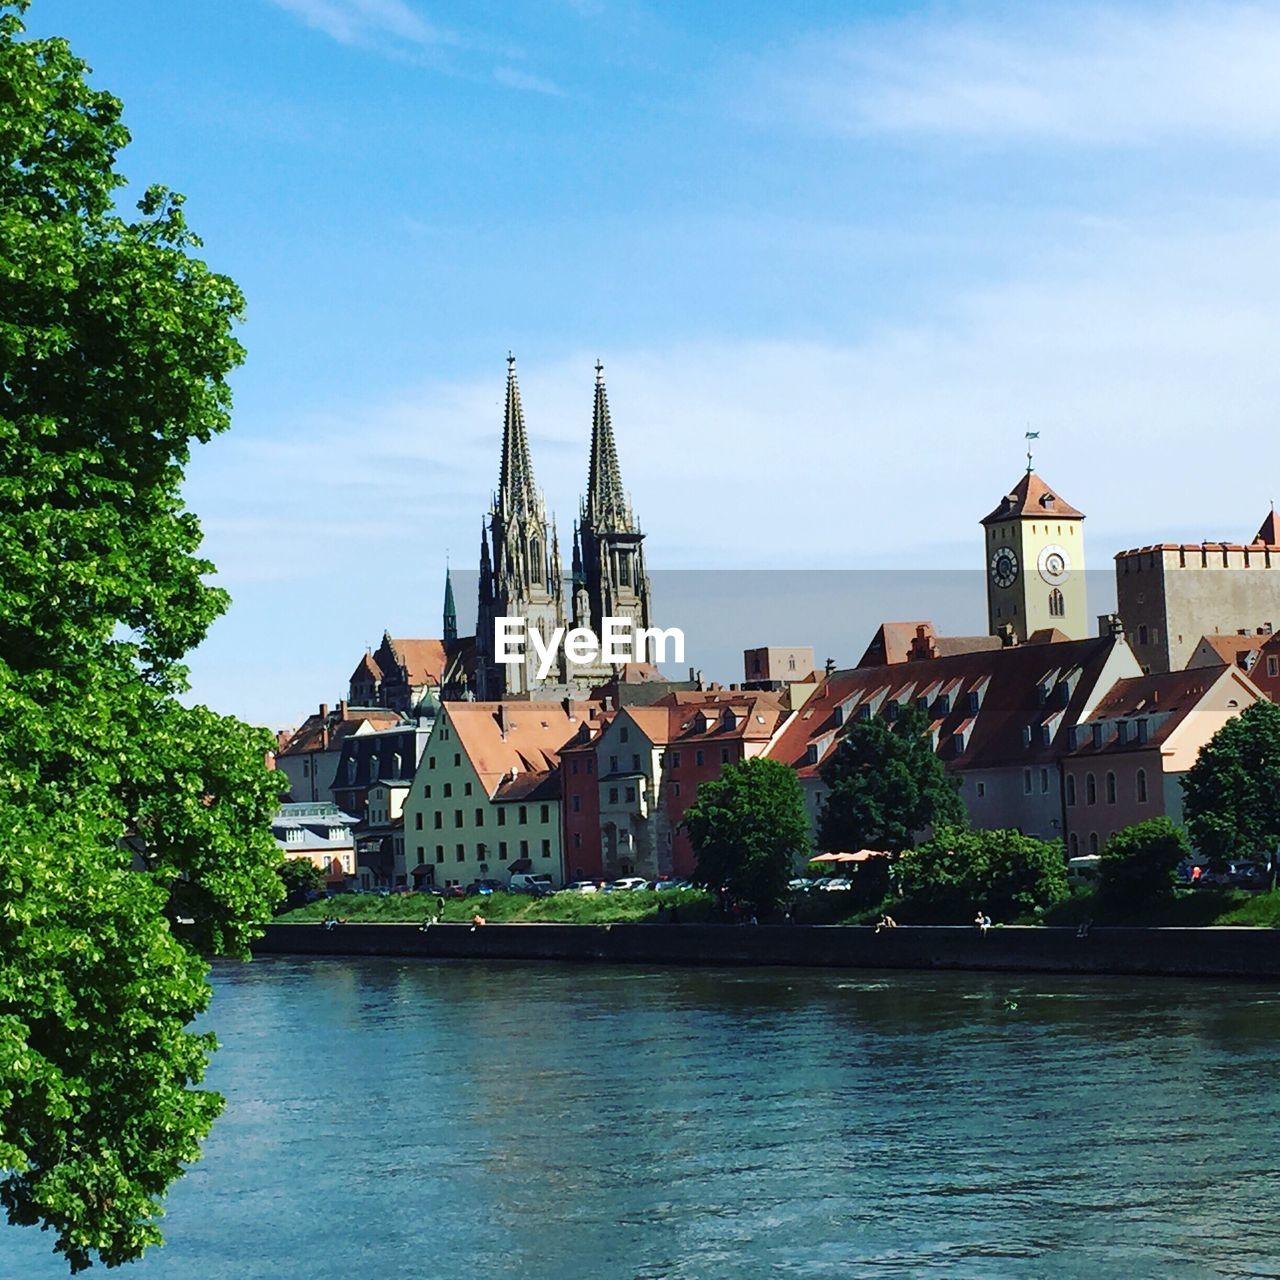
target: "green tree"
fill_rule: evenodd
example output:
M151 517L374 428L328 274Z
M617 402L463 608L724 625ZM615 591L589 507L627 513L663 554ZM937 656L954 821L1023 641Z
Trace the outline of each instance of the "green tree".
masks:
M179 496L189 450L228 426L228 373L243 356L232 330L243 303L236 286L195 259L179 196L153 186L130 219L115 211L116 154L128 141L117 99L88 87L85 67L61 39L23 39L24 0L0 0L0 831L0 1199L13 1223L47 1226L72 1269L131 1261L161 1238L156 1222L165 1190L198 1152L222 1100L198 1088L214 1041L187 1028L210 999L205 953L241 954L282 893L269 821L280 795L279 777L265 769L269 735L177 699L187 686L182 658L226 606L226 595L205 581L213 566L199 557L200 529Z
M283 906L288 907L301 905L309 901L312 895L323 891L325 884L324 871L308 858L288 858L279 866L279 875L284 887L286 897Z
M719 778L701 784L683 819L696 854L695 881L713 889L723 888L761 912L771 911L783 899L796 862L810 853L810 835L800 783L793 769L775 760L758 758L725 767Z
M1113 912L1124 912L1142 908L1172 895L1178 865L1192 853L1185 832L1167 817L1160 817L1129 826L1114 834L1104 846L1099 866L1098 892L1100 900Z
M897 853L910 846L916 835L938 824L959 825L965 821L965 812L956 787L933 750L924 714L911 707L892 724L881 716L853 722L830 759L821 767L821 776L828 793L819 816L818 843L825 849L855 852L866 847Z
M1067 896L1066 867L1061 843L1043 841L1012 830L973 830L962 827L940 827L929 840L900 854L896 868L899 889L911 908L926 919L956 923L969 922L979 907L996 920L1006 921L1047 909Z
M1203 749L1183 780L1184 811L1192 843L1214 868L1221 869L1229 860L1264 858L1275 864L1274 852L1280 848L1280 705L1260 700L1223 725Z

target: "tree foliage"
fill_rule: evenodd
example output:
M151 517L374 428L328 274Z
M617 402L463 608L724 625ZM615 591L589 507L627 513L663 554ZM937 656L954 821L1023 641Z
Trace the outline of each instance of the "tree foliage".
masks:
M902 853L896 865L899 891L921 917L940 922L967 923L979 908L997 921L1006 921L1047 909L1068 895L1063 845L1026 836L1014 830L972 830L961 827L940 827L929 841Z
M696 854L695 881L716 890L722 888L763 912L771 911L783 897L797 861L810 853L810 837L802 790L794 770L778 761L758 758L725 767L719 778L701 784L683 819Z
M938 824L960 825L966 818L956 787L932 748L925 715L911 707L894 724L880 717L852 722L836 750L820 771L828 792L819 819L818 842L824 849L854 852L866 848L897 852L909 847L918 834Z
M1218 870L1231 859L1269 858L1280 846L1280 705L1260 700L1223 725L1203 749L1183 780L1184 811L1193 845Z
M1144 907L1171 895L1176 881L1176 869L1192 852L1185 832L1167 817L1160 817L1129 826L1114 834L1105 844L1100 861L1098 889L1100 901L1114 911L1125 911Z
M299 906L309 901L312 895L321 892L325 886L325 875L321 868L308 858L304 857L286 858L279 868L279 873L286 895L285 906Z
M181 659L225 607L225 594L207 583L198 523L180 499L189 448L228 426L228 373L243 356L231 330L243 307L237 287L195 258L179 195L151 187L131 219L116 212L116 154L128 141L117 99L88 87L84 66L59 39L24 40L20 17L26 3L0 0L0 831L0 1199L14 1223L47 1225L72 1268L127 1262L161 1239L156 1223L165 1189L192 1159L222 1103L198 1088L213 1041L186 1028L210 998L203 952L241 953L281 892L269 822L280 788L265 766L268 735L177 699L187 686Z

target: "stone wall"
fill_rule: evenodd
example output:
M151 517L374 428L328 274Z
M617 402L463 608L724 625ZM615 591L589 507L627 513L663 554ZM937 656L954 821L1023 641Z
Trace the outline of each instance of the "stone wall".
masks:
M984 936L972 927L902 927L877 934L871 927L829 927L625 924L609 925L492 924L474 928L464 924L436 925L424 930L417 925L350 923L327 930L318 925L271 924L254 950L260 954L300 954L696 965L793 965L817 967L934 969L1263 978L1280 977L1280 931L1244 928L1094 928L1087 938L1077 938L1073 929L995 927Z

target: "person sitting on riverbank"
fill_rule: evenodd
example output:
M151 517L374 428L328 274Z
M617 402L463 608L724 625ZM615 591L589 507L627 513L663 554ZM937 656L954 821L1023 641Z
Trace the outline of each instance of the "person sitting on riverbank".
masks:
M892 929L897 927L896 919L886 913L881 918L875 927L875 933L878 933L885 929Z
M981 908L979 908L974 920L974 925L984 937L991 926L991 920L989 916L985 915Z
M479 927L484 926L488 923L483 916L477 912L473 917L471 931L473 932Z

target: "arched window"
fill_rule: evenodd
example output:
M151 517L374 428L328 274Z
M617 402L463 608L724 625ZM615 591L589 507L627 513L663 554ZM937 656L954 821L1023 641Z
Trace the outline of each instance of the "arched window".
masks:
M1099 851L1099 842L1097 832L1091 832L1089 836L1089 851L1091 855L1096 855Z
M1071 833L1069 840L1070 857L1075 857L1079 855L1079 839L1077 833Z
M1065 602L1063 594L1059 589L1055 588L1051 592L1049 598L1049 612L1051 617L1061 617L1065 616Z
M1117 785L1116 776L1113 771L1106 774L1106 795L1108 804L1115 804L1117 801Z
M543 564L542 549L540 540L535 534L529 541L530 579L532 583L541 583L543 579Z
M1148 792L1147 775L1145 769L1138 769L1136 777L1136 794L1138 803L1147 803L1148 799Z
M1074 775L1068 774L1066 780L1066 798L1068 806L1074 806L1076 803L1076 784Z
M1095 776L1091 773L1086 774L1086 803L1093 806L1097 801L1097 794L1096 781Z

